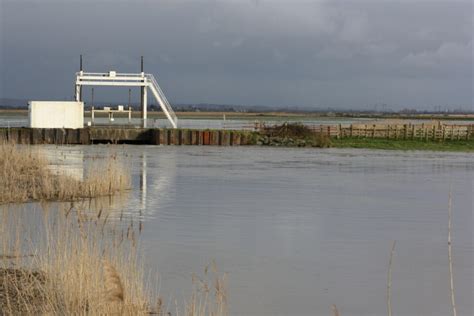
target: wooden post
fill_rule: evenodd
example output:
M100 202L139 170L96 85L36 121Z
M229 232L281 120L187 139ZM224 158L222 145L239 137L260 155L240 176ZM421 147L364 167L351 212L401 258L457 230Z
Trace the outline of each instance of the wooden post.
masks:
M166 130L164 129L160 129L159 132L159 144L162 145L166 145Z
M233 132L233 145L235 146L239 146L241 143L241 136L239 132L235 132L234 134Z
M172 136L171 131L172 130L166 129L166 145L171 145L172 143Z
M194 145L198 145L202 144L200 142L200 136L201 132L197 130L195 130L194 132L193 130L193 135L192 144Z
M209 145L209 131L203 131L203 140L202 145Z
M218 146L222 146L223 140L223 131L221 130L219 131L218 132Z
M390 254L388 271L387 282L387 314L388 316L392 316L391 294L392 278L392 268L393 258L396 242L397 241L393 241L391 250Z
M181 129L177 131L177 134L175 131L175 137L177 137L177 140L176 138L175 142L177 145L182 145L183 143L182 139L183 135L183 134Z
M229 146L230 144L230 132L228 130L224 130L223 133L223 145L225 146Z
M42 129L32 129L31 140L31 144L42 144L43 139L42 133Z
M452 247L452 239L451 235L452 227L452 196L451 189L449 193L448 208L448 255L449 267L450 283L451 303L453 314L453 316L457 316L457 313L455 299L455 292L454 283L453 270Z

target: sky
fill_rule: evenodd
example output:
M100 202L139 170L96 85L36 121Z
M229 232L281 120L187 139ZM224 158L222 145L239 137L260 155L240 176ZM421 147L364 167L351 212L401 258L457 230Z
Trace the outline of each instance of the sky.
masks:
M473 1L439 0L343 0L156 0L152 1L88 0L35 1L13 0L0 0L0 98L16 98L38 100L71 100L74 90L74 76L79 67L79 55L84 54L84 71L103 72L114 70L121 72L140 72L140 55L145 57L145 72L153 73L172 104L195 104L199 103L293 107L351 109L372 109L383 104L392 109L413 108L432 111L433 107L474 109L473 84ZM95 87L95 100L128 102L128 89ZM84 101L90 101L90 87L84 90ZM138 100L138 91L133 90L132 98Z

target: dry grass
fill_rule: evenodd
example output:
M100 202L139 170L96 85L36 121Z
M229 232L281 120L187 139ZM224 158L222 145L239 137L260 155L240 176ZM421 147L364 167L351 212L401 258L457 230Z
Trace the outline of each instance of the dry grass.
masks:
M104 161L94 161L84 181L80 181L63 174L58 174L51 171L46 160L36 151L29 147L21 147L3 142L0 146L0 203L23 202L34 200L67 201L113 194L130 188L130 178L113 155Z
M28 238L30 232L26 230L21 212L4 211L1 225L2 253L9 254L9 259L0 260L0 271L4 271L4 277L0 279L0 314L17 314L23 312L30 314L56 314L60 315L79 314L111 314L118 313L128 315L147 314L150 310L150 304L147 296L148 292L143 282L143 269L138 263L136 232L131 233L132 228L126 227L119 231L115 226L107 228L107 219L98 214L92 215L78 209L68 209L49 217L49 211L42 212L43 225L37 229L42 233L35 232L35 241ZM129 231L128 238L123 235L125 230ZM38 275L42 278L34 278L30 275ZM23 253L35 255L24 257Z
M143 315L147 314L162 315L181 315L181 309L188 316L227 316L227 299L225 278L216 277L213 281L194 280L194 287L190 300L179 304L163 304L163 300L156 295L157 277L147 277L148 284L144 282L144 267L140 264L141 258L139 254L140 228L135 225L122 222L108 222L105 212L92 213L75 206L58 212L49 210L35 211L44 223L36 228L34 232L28 229L25 223L30 212L22 212L5 210L0 212L0 303L0 314L44 314L73 315L87 314L96 315L116 314L125 315ZM214 265L211 276L218 275Z
M193 292L189 301L185 305L185 314L193 316L202 316L206 315L211 316L223 316L228 315L227 305L228 307L227 298L227 275L219 276L220 275L217 269L215 262L213 262L204 269L204 280L194 275L193 278L193 286L194 284ZM179 310L177 308L177 314L179 314Z

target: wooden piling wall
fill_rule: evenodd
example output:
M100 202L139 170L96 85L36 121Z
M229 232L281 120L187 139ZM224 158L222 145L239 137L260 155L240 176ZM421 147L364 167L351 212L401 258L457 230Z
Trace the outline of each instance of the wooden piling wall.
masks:
M102 128L93 127L81 129L47 129L25 128L0 128L0 141L7 141L19 144L29 144L82 145L102 143L121 144L121 143L140 144L163 145L190 145L233 146L240 145L242 140L247 138L241 138L239 134L246 134L251 133L245 131L215 130L164 129L117 128Z
M90 127L82 129L44 129L22 128L0 128L0 140L21 144L48 144L63 145L106 143L119 144L123 143L161 145L183 145L228 146L251 145L255 142L254 132L234 130L202 130L180 129L145 129L137 128ZM313 131L337 138L345 138L349 137L366 138L405 139L430 140L474 140L474 124L462 125L422 124L414 124L394 125L388 124L372 125L356 124L344 125L319 125L310 127Z

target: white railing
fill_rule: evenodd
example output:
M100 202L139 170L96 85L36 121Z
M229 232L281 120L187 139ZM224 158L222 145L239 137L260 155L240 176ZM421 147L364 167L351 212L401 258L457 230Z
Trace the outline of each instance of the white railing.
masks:
M76 99L78 95L79 86L84 85L116 86L130 86L149 87L160 106L173 127L173 128L177 128L178 119L170 104L156 80L152 74L139 73L130 74L132 73L118 73L114 71L108 72L109 73L85 72L81 71L76 73Z
M156 93L155 97L162 107L164 107L163 109L166 115L171 122L174 128L176 128L177 127L178 119L168 100L167 99L159 85L152 74L147 74L146 76L147 80L151 83L150 87L151 87L152 92Z
M110 77L110 73L108 72L99 72L101 73L93 72L82 72L82 75L80 72L76 72L76 76L93 76L108 77L112 78L114 77ZM139 73L115 73L115 77L130 77L143 78L143 76Z

